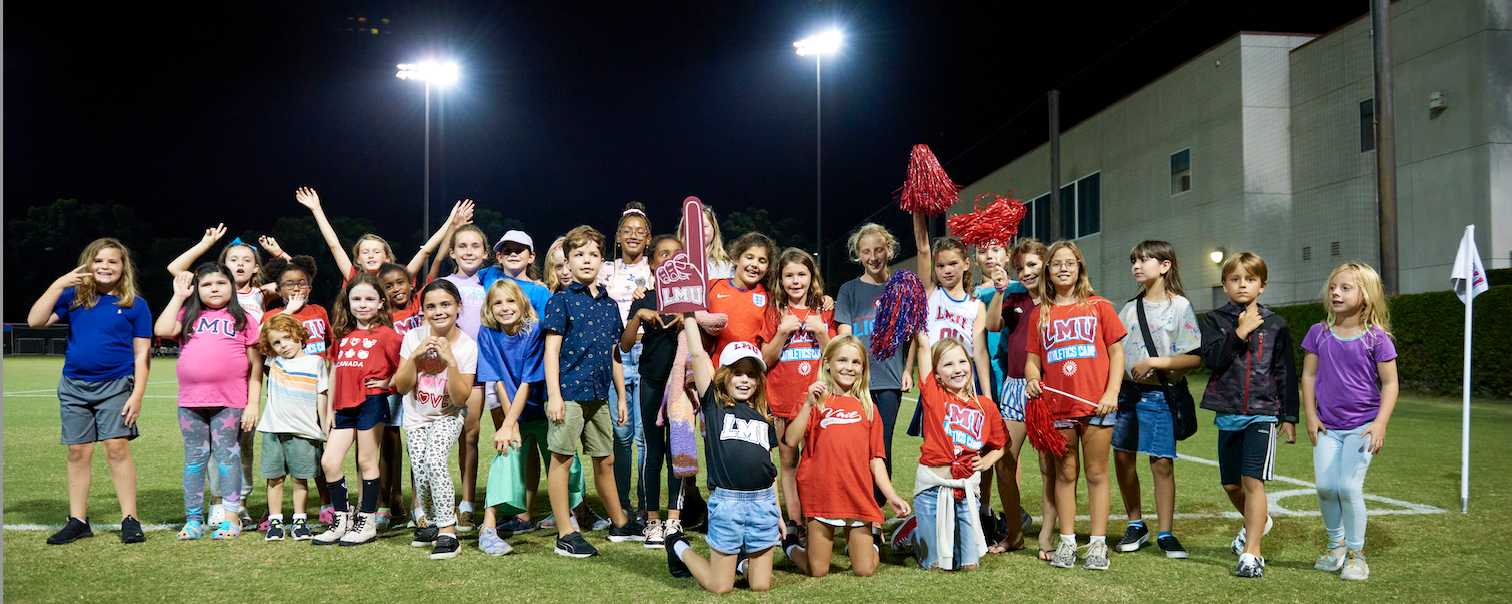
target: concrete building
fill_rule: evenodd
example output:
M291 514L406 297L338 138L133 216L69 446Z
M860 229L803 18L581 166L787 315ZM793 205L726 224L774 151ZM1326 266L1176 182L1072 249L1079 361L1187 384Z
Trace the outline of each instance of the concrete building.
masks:
M1323 36L1239 33L1061 134L1062 237L1048 234L1049 145L1041 146L964 188L953 212L968 211L978 192L1007 193L1032 204L1020 233L1045 239L1074 238L1084 251L1093 283L1101 294L1119 302L1137 292L1129 273L1128 251L1141 239L1164 239L1176 245L1188 296L1200 310L1224 302L1213 252L1254 251L1268 260L1271 278L1263 300L1273 305L1318 300L1331 268L1352 258L1379 265L1373 134L1373 69L1368 15ZM1395 86L1401 291L1405 293L1447 289L1450 266L1465 224L1477 224L1477 242L1489 269L1512 266L1512 4L1501 0L1400 0L1391 6Z

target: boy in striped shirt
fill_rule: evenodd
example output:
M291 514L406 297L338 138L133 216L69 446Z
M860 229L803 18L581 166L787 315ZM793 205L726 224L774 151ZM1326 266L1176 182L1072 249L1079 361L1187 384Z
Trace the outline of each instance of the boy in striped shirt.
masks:
M306 540L312 537L305 510L309 479L315 477L319 461L319 451L325 432L319 419L318 410L323 408L328 389L328 370L323 356L306 354L303 345L310 335L301 322L285 313L269 316L262 327L258 347L269 360L267 402L258 429L262 439L261 469L267 480L269 512L266 541L284 540L286 531L282 511L282 490L287 477L294 478L292 526L286 530L293 540Z

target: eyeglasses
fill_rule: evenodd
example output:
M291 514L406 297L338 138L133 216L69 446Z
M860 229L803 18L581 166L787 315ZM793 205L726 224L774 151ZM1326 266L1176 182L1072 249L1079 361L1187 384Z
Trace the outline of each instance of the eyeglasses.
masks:
M1052 261L1049 265L1051 269L1075 268L1079 266L1078 261Z
M631 235L643 237L647 236L651 233L648 229L641 227L625 227L620 229L619 233L622 235Z
M306 280L301 280L299 281L284 281L280 283L280 286L288 288L305 288L310 286L310 282Z

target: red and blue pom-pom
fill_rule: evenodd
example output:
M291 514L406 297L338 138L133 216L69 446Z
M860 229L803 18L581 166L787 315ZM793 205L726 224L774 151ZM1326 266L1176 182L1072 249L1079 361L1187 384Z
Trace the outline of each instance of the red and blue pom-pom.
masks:
M871 350L878 358L885 359L890 358L906 345L914 335L924 328L927 315L927 301L923 284L916 273L906 270L899 270L888 280L879 299L870 346Z

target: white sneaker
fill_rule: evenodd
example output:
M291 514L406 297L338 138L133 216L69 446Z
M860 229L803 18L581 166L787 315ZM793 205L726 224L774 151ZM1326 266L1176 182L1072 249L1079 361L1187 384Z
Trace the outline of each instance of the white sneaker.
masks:
M1345 563L1347 549L1343 546L1340 546L1327 549L1317 559L1314 566L1315 570L1333 573L1334 572L1339 572Z
M353 526L352 514L348 512L334 512L332 521L326 530L312 539L313 545L333 545L339 542Z
M1366 581L1369 577L1370 571L1362 552L1358 551L1349 551L1340 576L1342 580L1357 581Z
M670 535L676 533L683 532L683 530L680 519L668 519L663 522L663 533L664 541L666 535Z
M1231 543L1231 550L1232 554L1237 556L1242 554L1245 548L1247 539L1245 528L1241 525L1236 537ZM1268 535L1272 529L1274 524L1272 516L1267 515L1266 522L1262 536Z
M1094 541L1089 543L1084 560L1084 568L1087 570L1107 570L1109 566L1108 551L1109 549L1105 541Z
M362 545L374 541L377 536L377 530L375 514L369 513L359 513L355 517L351 527L340 539L340 546L353 546Z
M1051 566L1059 568L1073 568L1075 564L1077 547L1074 541L1068 541L1060 540L1052 558L1049 562Z
M664 537L665 533L663 522L657 519L653 519L648 521L643 533L644 538L643 547L650 549L660 549L664 547L665 541Z

